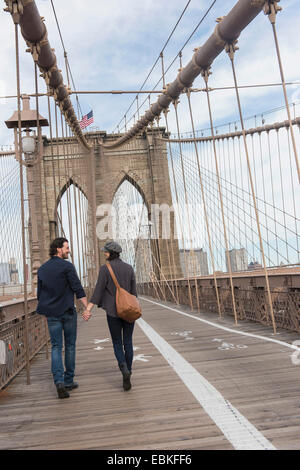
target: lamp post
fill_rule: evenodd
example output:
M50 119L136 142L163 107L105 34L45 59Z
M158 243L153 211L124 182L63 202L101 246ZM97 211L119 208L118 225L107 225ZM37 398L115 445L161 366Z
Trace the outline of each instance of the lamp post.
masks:
M29 134L29 133L31 130L27 128L26 131L26 136L22 138L22 145L23 153L28 157L33 155L36 151L36 140L35 136Z
M29 237L31 249L31 290L34 296L36 292L37 282L37 271L41 264L41 247L38 232L38 213L42 210L41 203L41 195L37 196L35 193L35 173L34 168L42 157L42 142L37 137L36 132L32 131L33 127L37 128L37 134L41 136L40 128L49 125L47 119L43 118L41 115L37 116L37 110L30 110L30 97L26 95L22 95L23 108L21 112L21 127L25 133L22 139L22 145L23 155L20 155L18 143L18 129L19 123L17 110L11 118L5 121L6 127L14 129L15 145L15 152L16 158L20 163L26 167L27 188L28 192L29 216L28 226L29 228ZM24 279L24 283L28 281Z

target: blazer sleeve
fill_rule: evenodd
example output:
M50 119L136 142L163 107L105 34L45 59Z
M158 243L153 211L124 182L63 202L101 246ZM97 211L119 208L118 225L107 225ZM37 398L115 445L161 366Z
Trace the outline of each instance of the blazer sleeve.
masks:
M132 268L131 283L131 288L130 292L131 294L136 296L137 297L136 280L134 271Z
M103 295L108 279L107 275L108 271L105 265L102 265L100 268L98 277L96 285L92 296L90 300L90 302L99 306L101 302L101 299Z
M75 267L70 263L69 262L70 266L66 273L67 278L71 288L76 295L77 299L78 299L82 298L87 296L82 286L77 274Z
M42 288L42 282L39 276L38 275L38 279L37 292L37 299L39 300Z

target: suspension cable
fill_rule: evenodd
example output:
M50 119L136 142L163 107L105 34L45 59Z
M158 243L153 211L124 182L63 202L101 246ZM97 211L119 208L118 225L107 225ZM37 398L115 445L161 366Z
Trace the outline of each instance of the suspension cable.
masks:
M66 65L66 70L67 78L69 73L70 73L71 79L73 85L74 91L76 95L76 99L78 108L78 116L79 114L79 109L81 113L81 118L83 115L82 110L80 104L74 81L67 54L61 31L56 12L54 5L53 0L51 0L51 3L56 23L61 41L64 52L64 54Z
M204 14L196 26L191 34L185 42L181 47L179 51L175 57L164 72L165 75L170 69L175 62L179 55L183 50L189 42L202 23L207 16L210 11L213 7L217 0L214 0ZM152 89L153 90L155 90L158 85L162 80L163 78L163 74L158 81ZM146 98L139 107L140 110L147 100ZM131 119L130 117L129 122Z
M235 44L227 44L227 52L231 63L232 69L233 78L236 89L236 96L239 113L240 121L243 134L243 138L246 158L247 162L248 172L253 197L253 201L256 217L258 234L259 236L260 246L264 272L267 290L268 301L270 310L274 333L276 335L276 324L274 314L269 282L268 273L267 274L265 255L262 239L259 216L258 214L253 182L252 173L250 163L248 147L246 139L246 135L245 131L242 111L239 93L237 86L237 80L234 61L235 50Z
M22 142L21 109L20 75L19 46L19 39L18 30L19 26L17 22L15 22L15 38L16 60L16 72L18 103L18 142L20 185L21 210L22 232L22 248L23 270L24 299L25 328L25 345L26 365L27 385L30 385L30 363L29 340L29 321L27 280L26 257L25 223L24 196L24 169L22 163L22 152L23 154Z
M160 53L157 58L150 70L146 78L141 86L139 90L140 93L143 88L144 86L147 82L155 67L159 61L161 56L161 53L163 53L168 44L176 29L181 20L191 1L192 0L188 0L188 1L185 7L176 23L163 46ZM134 104L135 100L134 99L133 101L125 113L126 116ZM122 122L123 118L121 120L115 128L113 132L114 133L115 131ZM139 107L138 110L140 109Z

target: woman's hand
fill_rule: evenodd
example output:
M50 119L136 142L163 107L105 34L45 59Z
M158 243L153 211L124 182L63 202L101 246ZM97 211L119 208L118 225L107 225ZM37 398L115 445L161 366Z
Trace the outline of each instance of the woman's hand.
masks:
M86 309L82 314L83 319L86 321L87 321L91 318L92 314L91 314L90 310Z

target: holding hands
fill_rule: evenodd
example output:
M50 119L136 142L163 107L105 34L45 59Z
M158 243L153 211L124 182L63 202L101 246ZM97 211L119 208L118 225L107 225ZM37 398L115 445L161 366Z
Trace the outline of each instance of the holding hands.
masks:
M90 303L87 302L87 298L85 297L81 299L80 299L84 307L84 311L82 313L82 318L86 321L87 321L91 318L92 314L91 311L94 305L94 304L90 302Z
M87 321L91 318L92 314L91 314L90 310L86 309L82 314L83 319L86 321Z

